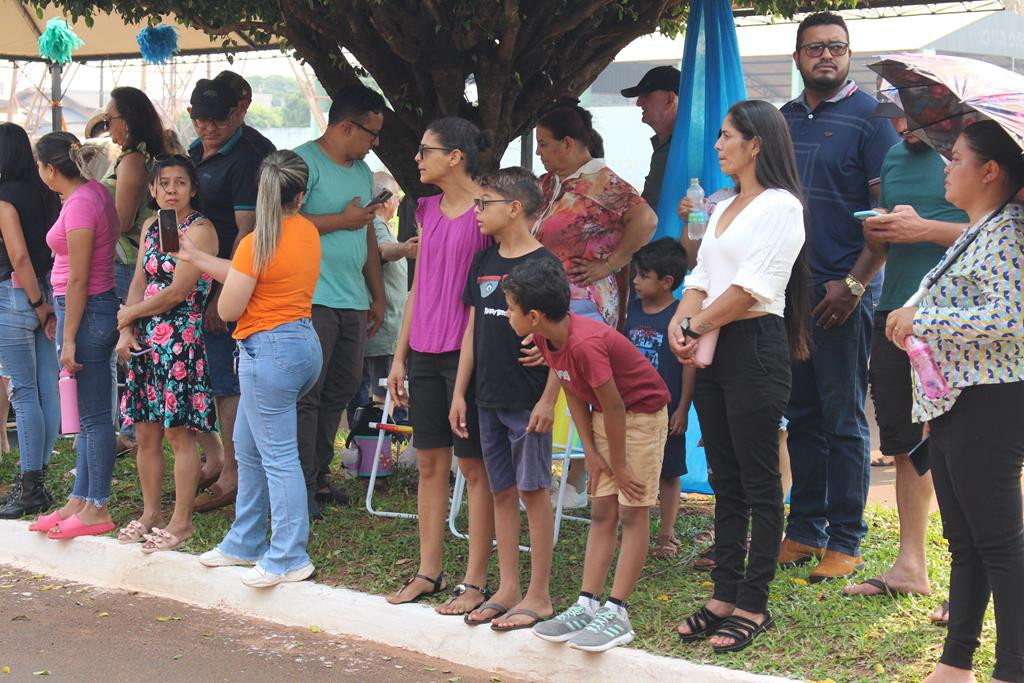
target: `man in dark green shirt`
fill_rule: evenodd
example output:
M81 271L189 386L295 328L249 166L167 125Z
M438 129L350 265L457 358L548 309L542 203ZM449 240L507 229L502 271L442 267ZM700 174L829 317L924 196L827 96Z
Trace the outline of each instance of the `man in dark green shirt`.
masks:
M657 210L677 112L678 96L681 74L679 70L671 66L658 66L648 71L636 86L620 91L624 97L637 99L636 103L642 110L642 121L654 130L655 134L651 139L653 150L649 171L641 194L653 210Z
M843 592L850 595L887 595L890 591L929 595L931 590L925 560L925 537L933 489L930 474L919 478L906 454L922 439L922 425L910 421L913 397L911 370L907 354L885 339L885 324L888 313L902 307L917 290L923 278L967 226L968 216L945 200L945 163L936 151L907 131L907 122L902 111L893 103L882 103L873 116L889 117L903 140L888 151L881 168L880 216L864 220L864 232L868 245L886 258L883 287L874 318L869 366L869 380L879 432L882 458L894 460L896 467L896 486L901 545L897 559L889 571L860 584L846 587ZM876 459L872 464L891 464Z

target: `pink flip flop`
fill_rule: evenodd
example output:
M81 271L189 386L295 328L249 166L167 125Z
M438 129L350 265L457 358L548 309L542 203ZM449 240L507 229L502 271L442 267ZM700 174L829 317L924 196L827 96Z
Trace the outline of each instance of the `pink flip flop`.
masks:
M111 522L86 526L76 514L58 523L54 529L48 532L47 536L51 539L65 540L87 535L99 535L107 533L115 529L116 525Z
M31 524L28 528L29 531L46 533L65 519L59 515L59 510L55 510L48 514L39 516L36 521Z

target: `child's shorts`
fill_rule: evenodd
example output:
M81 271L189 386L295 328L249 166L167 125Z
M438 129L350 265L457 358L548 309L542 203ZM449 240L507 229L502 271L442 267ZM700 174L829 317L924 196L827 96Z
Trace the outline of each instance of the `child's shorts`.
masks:
M478 407L480 437L484 462L492 492L498 492L515 485L520 491L533 491L550 488L551 483L552 433L527 432L531 411L523 409L498 409Z
M610 475L602 473L592 497L617 495L620 505L632 507L650 507L657 503L660 476L668 428L667 408L663 408L655 413L641 413L627 412L625 416L626 463L630 466L634 475L645 487L644 497L640 500L629 500L621 493ZM592 417L595 444L599 455L610 464L610 460L603 413L594 411Z
M414 430L413 445L418 449L448 448L454 446L454 456L461 458L481 458L480 438L475 401L474 382L472 378L466 395L468 440L454 435L451 430L449 418L459 357L459 351L440 353L424 353L413 350L409 356L407 373L409 382L410 422Z

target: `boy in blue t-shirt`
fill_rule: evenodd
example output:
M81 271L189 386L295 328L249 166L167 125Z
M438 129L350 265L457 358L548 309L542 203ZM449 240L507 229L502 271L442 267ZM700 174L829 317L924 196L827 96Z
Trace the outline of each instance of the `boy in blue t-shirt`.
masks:
M489 624L494 631L525 630L554 615L549 590L553 543L553 518L548 491L550 485L553 411L561 384L546 366L528 367L520 363L522 339L509 324L507 302L500 282L517 266L544 260L561 270L561 262L532 236L530 217L538 211L542 200L537 177L523 168L511 167L486 175L481 182L482 194L476 200L477 222L481 233L492 237L497 243L476 254L468 273L462 300L472 311L463 339L450 414L453 433L467 437L465 396L475 373L476 403L483 459L493 497L499 568L499 588L489 599L463 617L468 626ZM526 596L521 593L518 541L520 534L520 499L526 509L531 547L531 572Z
M659 492L661 519L660 530L652 555L657 558L672 558L678 553L679 541L674 532L679 506L681 476L686 472L685 433L694 386L695 369L683 367L670 349L667 329L679 303L672 293L681 283L687 267L687 253L678 241L668 236L642 247L634 256L635 275L633 281L636 296L629 307L624 333L655 368L669 389L671 400L668 407L669 429L660 476Z

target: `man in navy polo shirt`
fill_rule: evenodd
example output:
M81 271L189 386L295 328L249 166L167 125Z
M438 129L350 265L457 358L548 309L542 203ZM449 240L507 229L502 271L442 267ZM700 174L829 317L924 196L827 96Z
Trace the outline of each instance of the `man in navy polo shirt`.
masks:
M810 264L813 286L813 337L812 358L793 365L791 400L785 416L790 420L788 441L793 479L790 514L779 560L784 567L800 564L819 556L821 561L808 577L811 582L848 576L864 565L859 546L867 530L863 517L869 482L869 430L864 410L873 311L877 298L883 259L865 245L862 226L852 213L870 209L878 197L880 170L887 151L900 140L886 121L870 117L878 102L847 79L850 64L849 33L841 16L823 11L804 18L798 29L794 60L806 86L801 96L781 107L790 127L810 218Z
M240 238L252 230L254 226L259 167L263 156L241 132L237 95L224 81L201 79L191 94L189 112L198 137L188 150L197 172L203 213L214 225L219 240L218 257L230 259ZM201 478L208 482L216 475L216 480L196 498L195 509L201 512L232 504L237 487L237 472L232 437L240 390L234 362L235 345L229 328L216 312L219 290L210 298L204 321L207 365L215 398L223 448L223 459L218 458L217 444L208 437L201 437L200 444L208 457ZM218 460L222 460L218 475Z

